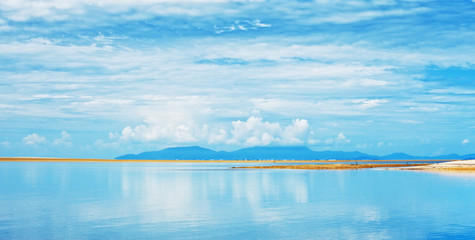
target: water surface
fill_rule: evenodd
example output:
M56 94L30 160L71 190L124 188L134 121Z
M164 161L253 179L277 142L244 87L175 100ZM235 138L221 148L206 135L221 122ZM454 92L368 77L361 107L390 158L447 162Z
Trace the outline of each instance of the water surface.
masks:
M0 162L0 239L217 239L384 239L475 238L475 176L451 176L424 172L367 170L327 170L229 169L237 163L140 163L40 162Z

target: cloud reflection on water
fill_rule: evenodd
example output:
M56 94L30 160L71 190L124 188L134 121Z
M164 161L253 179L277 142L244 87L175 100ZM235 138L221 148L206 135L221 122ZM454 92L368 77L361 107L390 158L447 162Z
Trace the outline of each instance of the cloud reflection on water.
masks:
M475 186L473 179L446 178L435 174L416 172L359 170L355 171L260 170L231 170L227 164L210 164L94 163L2 163L2 168L10 170L0 176L0 239L29 238L59 239L64 238L110 238L114 236L125 238L194 238L198 237L210 239L275 238L304 239L321 237L338 238L380 239L389 238L425 238L430 230L448 223L457 224L458 228L451 229L467 232L475 209L466 202L475 201L475 193L468 191Z

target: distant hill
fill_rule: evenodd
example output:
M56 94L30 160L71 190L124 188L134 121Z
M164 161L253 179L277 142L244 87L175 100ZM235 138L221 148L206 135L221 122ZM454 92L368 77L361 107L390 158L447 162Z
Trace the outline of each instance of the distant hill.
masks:
M143 159L158 160L162 159L177 160L266 160L328 160L332 159L339 160L397 160L436 159L440 160L449 159L458 159L462 160L469 159L475 159L475 154L460 155L456 154L452 154L436 156L414 156L404 153L397 153L381 156L371 155L356 151L352 152L336 151L313 151L307 147L299 146L277 147L255 147L245 148L230 152L220 151L215 151L210 149L196 146L190 147L176 147L168 148L158 151L145 152L137 154L128 154L117 157L116 159Z
M473 159L475 159L475 154L469 154L462 156L464 160Z
M196 146L190 147L178 147L168 148L158 151L153 151L136 154L129 154L117 157L116 159L144 159L157 160L161 159L178 160L218 160L222 159L227 160L318 160L327 160L331 159L348 160L359 160L366 159L375 160L380 159L380 157L355 151L354 152L334 151L314 151L306 147L300 146L276 147L257 147L245 148L235 151L230 152L220 151L219 152L209 149Z
M244 148L233 152L229 152L226 154L226 159L235 160L243 159L254 160L287 160L291 159L296 160L309 159L314 158L314 154L315 152L306 147L253 147L251 148Z
M222 151L217 151L197 146L179 147L167 148L162 150L156 151L145 152L137 154L126 154L115 159L126 159L175 160L265 160L329 160L333 159L338 160L407 160L426 159L441 160L458 159L462 160L469 159L475 159L475 154L460 155L456 154L452 154L436 156L414 156L403 153L396 153L382 156L370 155L356 151L351 152L339 151L314 151L306 147L302 146L270 147L255 147L245 148L230 152Z
M217 159L218 152L209 149L196 146L190 147L181 147L167 148L159 151L155 151L145 152L137 154L129 154L117 157L116 159L148 159L155 160L153 159L185 160L183 159L192 160L198 159L201 160L206 160Z
M391 160L395 159L400 160L404 160L417 159L420 157L413 156L403 153L394 153L392 154L386 155L381 157L381 159L387 160ZM419 159L423 159L423 156L422 158Z

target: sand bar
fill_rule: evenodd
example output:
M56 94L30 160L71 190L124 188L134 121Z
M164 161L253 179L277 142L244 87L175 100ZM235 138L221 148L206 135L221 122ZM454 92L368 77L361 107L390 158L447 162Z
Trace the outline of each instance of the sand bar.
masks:
M409 163L416 162L442 162L453 161L451 160L432 160L428 159L422 160L147 160L139 159L141 160L127 159L91 159L69 158L57 158L15 157L0 157L0 162L10 161L21 162L158 162L175 163L179 162L192 163L355 163L378 162L405 162Z
M432 171L452 171L465 172L471 174L475 174L475 160L455 160L457 161L442 162L433 164L423 163L412 163L408 160L406 164L387 164L378 164L380 163L372 164L368 163L358 164L320 164L286 165L262 166L235 167L235 168L252 169L302 169L325 170L335 170L342 169L340 170L351 169L380 168L388 170L409 170Z
M395 168L398 170L413 170L434 171L458 171L471 172L475 173L475 160L457 160L455 161L446 162L440 163L430 164L423 166L417 166L405 167Z
M424 166L430 164L304 164L302 165L288 165L266 166L258 166L236 167L232 167L239 169L299 169L320 170L344 170L355 169L378 168L394 168L398 167L417 166Z
M236 169L298 169L321 170L335 170L376 168L380 168L388 170L409 170L432 171L439 171L464 172L468 174L475 174L475 160L433 160L429 159L419 160L152 160L114 159L91 159L69 158L46 158L24 157L0 157L0 162L112 162L124 162L171 163L258 163L302 163L304 164L288 165L252 166L246 166L232 167ZM433 164L425 163L422 162L437 162ZM327 163L325 164L316 164L318 163Z

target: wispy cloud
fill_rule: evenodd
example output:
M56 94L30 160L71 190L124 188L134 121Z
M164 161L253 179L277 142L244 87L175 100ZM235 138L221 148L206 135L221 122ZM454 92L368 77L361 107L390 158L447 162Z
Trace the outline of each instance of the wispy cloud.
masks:
M26 21L32 18L43 18L52 21L58 21L65 20L78 15L83 15L89 11L97 9L110 13L131 12L134 18L140 17L144 17L151 14L166 16L175 15L180 15L201 16L215 13L219 10L221 5L228 3L231 4L234 2L246 2L244 1L212 0L189 0L181 1L151 0L132 1L126 0L116 1L102 0L90 2L85 0L69 1L65 2L56 0L50 1L40 1L17 0L13 1L5 1L0 4L0 9L4 11L7 18L17 21Z
M12 150L21 145L48 145L46 139L54 139L49 145L59 148L62 143L75 147L78 140L85 151L110 152L129 149L161 146L167 143L222 146L243 145L309 144L317 147L352 147L365 144L368 150L391 151L397 147L425 151L430 147L419 148L413 144L430 132L431 137L462 151L469 151L460 145L460 134L471 134L472 121L475 86L471 80L475 63L473 43L475 5L469 1L458 2L373 0L369 1L274 1L195 0L181 1L153 0L45 1L14 0L0 2L0 119L7 123L0 127L2 142L11 142ZM349 139L334 137L343 132L351 137L351 144L341 144ZM433 152L441 147L434 140L429 145ZM95 141L106 138L109 131L113 140ZM78 130L88 133L76 138ZM377 145L384 140L395 144ZM333 142L326 146L324 139ZM30 135L33 128L38 135Z
M321 18L315 18L308 21L315 23L329 23L344 24L365 21L373 20L378 18L389 17L399 17L407 15L417 14L420 13L428 12L431 10L428 8L415 8L411 9L400 9L382 10L384 11L379 10L361 11L357 12L341 13L328 16Z
M262 23L260 20L257 19L252 21L247 20L243 21L236 21L233 23L226 26L215 26L215 33L219 34L222 33L237 31L248 31L257 30L261 28L267 28L271 27L271 24Z

